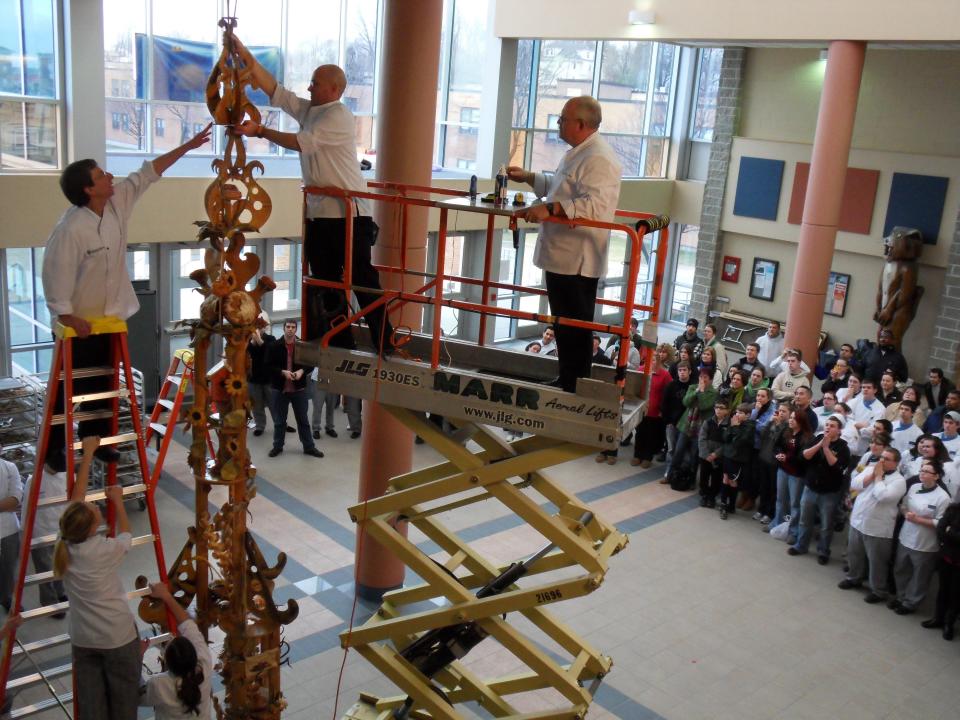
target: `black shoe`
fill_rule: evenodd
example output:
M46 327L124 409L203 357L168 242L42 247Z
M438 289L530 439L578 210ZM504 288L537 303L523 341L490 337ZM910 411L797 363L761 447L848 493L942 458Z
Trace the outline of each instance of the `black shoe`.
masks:
M822 566L826 566L829 562L829 556L825 555L818 555L817 562Z
M716 507L716 500L711 498L707 500L707 502L706 507L710 509L715 509Z
M287 425L286 428L286 432L288 433L292 433L296 432L296 430L293 426Z
M944 622L936 618L930 618L930 619L923 621L920 623L923 628L930 629L938 629L943 628Z
M883 602L884 598L870 591L864 598L864 602L870 604L877 604Z
M350 439L353 440L357 439L361 436L361 432L359 431L352 431L350 434Z
M894 608L894 612L899 615L908 615L914 613L915 609L903 605L903 604L899 604Z
M255 429L253 433L254 436L257 437L261 436L265 433L263 429Z
M728 511L726 507L725 506L721 506L719 513L720 513L720 517L723 521L728 519Z
M120 457L120 452L112 446L102 446L97 448L93 456L105 463L116 463Z
M954 638L954 628L951 626L947 626L943 628L942 635L943 639L951 642Z
M324 458L324 453L317 448L314 447L303 451L305 455L311 456L319 458Z
M887 607L892 610L896 610L900 605L900 601L895 597L887 602Z
M804 553L799 550L795 547L794 546L790 546L787 550L787 554L793 556L798 556Z
M708 498L705 496L701 496L699 503L699 506L704 508L708 507Z
M418 434L415 438L415 444L420 445L425 444L425 440L420 436Z
M861 587L862 583L845 578L838 583L837 587L844 590L857 588Z
M317 440L321 438L321 434L319 430L313 430L312 435L313 439Z
M332 438L337 438L338 436L336 430L332 429L326 429L325 431L326 435Z
M282 447L273 447L268 453L269 458L270 457L275 457L282 453L283 449Z

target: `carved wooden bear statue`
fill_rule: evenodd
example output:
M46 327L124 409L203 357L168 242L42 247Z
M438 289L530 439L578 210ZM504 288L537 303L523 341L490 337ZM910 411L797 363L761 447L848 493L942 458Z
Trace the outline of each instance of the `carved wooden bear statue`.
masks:
M881 329L889 329L893 334L894 345L899 349L903 337L915 315L924 291L923 287L918 286L918 259L922 253L923 241L921 233L915 229L896 226L884 240L884 253L886 260L880 279L876 302L875 321L879 323Z

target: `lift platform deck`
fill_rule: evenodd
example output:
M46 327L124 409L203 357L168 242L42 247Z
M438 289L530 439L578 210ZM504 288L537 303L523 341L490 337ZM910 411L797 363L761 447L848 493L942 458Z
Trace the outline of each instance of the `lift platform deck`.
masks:
M439 414L450 420L496 426L521 433L529 433L606 449L616 449L620 440L631 433L642 418L646 404L641 397L644 375L628 371L623 389L615 382L615 368L593 365L592 377L579 379L576 394L546 384L558 375L556 358L445 339L441 341L441 365L435 369L422 360L430 354L431 337L415 333L400 352L381 359L374 351L321 348L319 342L298 343L298 361L318 367L318 378L329 382L332 391L411 410Z

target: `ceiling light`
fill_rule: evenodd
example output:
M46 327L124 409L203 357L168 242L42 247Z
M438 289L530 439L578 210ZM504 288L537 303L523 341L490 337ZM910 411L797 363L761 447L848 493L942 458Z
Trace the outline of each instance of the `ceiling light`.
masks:
M656 19L654 11L650 10L639 10L635 9L629 11L628 18L630 25L651 25L655 24Z

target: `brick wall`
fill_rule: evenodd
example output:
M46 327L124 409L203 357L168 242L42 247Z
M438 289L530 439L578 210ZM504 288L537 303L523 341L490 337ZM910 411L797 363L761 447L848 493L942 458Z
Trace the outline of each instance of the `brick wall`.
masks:
M720 222L731 154L732 140L737 128L740 103L742 76L746 52L744 48L728 47L724 49L717 101L717 110L707 178L704 191L699 233L696 262L690 308L690 315L705 322L714 292L714 288L720 257ZM958 265L958 287L960 287L960 265ZM960 263L960 251L958 251L958 263Z
M952 376L957 369L957 353L960 348L960 214L958 216L948 257L944 281L944 288L939 304L939 312L932 329L930 366L943 368L947 376Z

